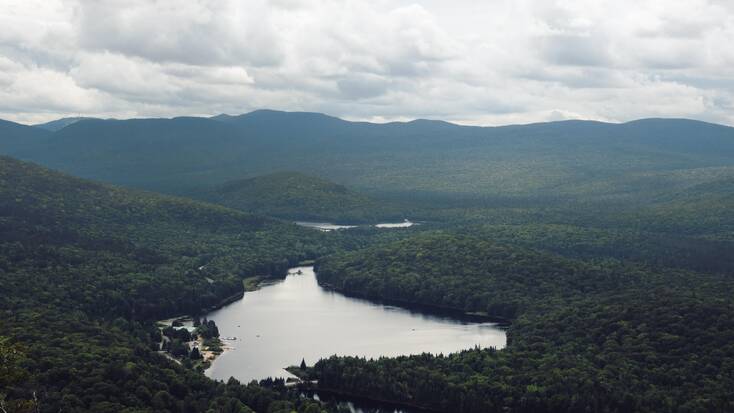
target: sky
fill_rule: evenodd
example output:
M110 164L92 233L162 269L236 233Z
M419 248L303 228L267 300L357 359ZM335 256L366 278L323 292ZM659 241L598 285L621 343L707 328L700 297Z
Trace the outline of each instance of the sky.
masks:
M648 117L683 117L734 125L734 2L727 0L457 0L445 1L361 0L94 0L0 0L0 118L23 123L37 123L71 115L122 118L194 115L239 114L262 108L321 112L351 120L386 121L422 118L441 119L463 124L492 125L571 119L589 119L618 122Z

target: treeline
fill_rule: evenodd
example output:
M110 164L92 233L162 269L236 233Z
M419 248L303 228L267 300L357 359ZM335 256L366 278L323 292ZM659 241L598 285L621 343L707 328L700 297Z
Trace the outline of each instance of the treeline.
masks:
M318 281L353 293L392 298L415 303L441 305L467 311L480 311L513 319L506 349L475 349L449 355L425 355L374 360L334 357L317 362L311 373L324 388L452 412L520 411L551 412L612 412L645 411L691 412L732 411L734 403L730 389L734 387L734 322L734 281L727 275L704 274L681 270L663 270L611 260L574 260L512 246L503 246L477 237L447 233L427 233L389 244L325 258L318 262Z

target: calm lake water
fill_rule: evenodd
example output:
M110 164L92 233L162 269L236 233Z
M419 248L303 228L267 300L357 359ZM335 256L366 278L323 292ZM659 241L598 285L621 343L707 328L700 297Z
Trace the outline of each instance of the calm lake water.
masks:
M352 355L372 358L429 352L446 354L475 346L503 348L506 342L505 332L492 323L474 323L433 315L423 314L405 309L345 296L319 287L312 267L298 267L290 270L286 279L263 286L260 290L245 293L244 298L206 316L217 323L222 340L232 349L220 355L206 372L209 377L225 380L232 376L244 383L269 377L290 377L283 367L299 364L303 357L310 366L321 358L333 355Z
M344 229L356 228L358 225L341 225L329 223L315 222L311 222L297 221L296 224L302 226L317 229L322 231L327 232L335 230Z
M335 231L333 230L349 229L358 227L361 225L342 225L330 223L297 221L296 224L302 226L317 229L326 232ZM406 219L402 222L390 223L380 223L373 225L365 225L368 226L373 226L377 228L407 228L417 224Z

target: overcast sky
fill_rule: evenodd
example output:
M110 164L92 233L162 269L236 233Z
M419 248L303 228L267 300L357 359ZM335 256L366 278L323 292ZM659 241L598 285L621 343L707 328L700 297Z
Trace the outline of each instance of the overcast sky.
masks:
M436 118L462 123L491 125L575 118L623 121L646 117L687 117L734 125L734 0L595 1L591 0L453 0L449 1L355 0L185 1L121 0L0 0L0 118L31 124L64 116L159 117L244 113L259 108L316 111L351 119L379 121Z

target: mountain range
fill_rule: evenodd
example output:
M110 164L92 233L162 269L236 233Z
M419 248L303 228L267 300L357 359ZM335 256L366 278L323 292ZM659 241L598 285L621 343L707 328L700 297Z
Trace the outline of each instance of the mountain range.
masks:
M347 121L321 114L261 110L238 116L221 115L211 118L182 117L173 119L77 120L55 131L4 121L0 123L0 153L31 161L75 175L128 186L178 194L184 194L237 179L286 170L295 170L373 193L449 194L465 196L569 198L582 193L605 198L643 192L679 189L731 177L734 164L734 128L685 119L646 119L620 124L585 121L568 121L495 127L473 127L426 120L380 124Z

